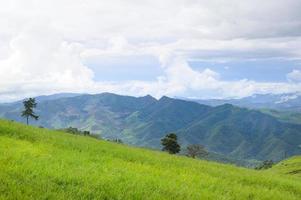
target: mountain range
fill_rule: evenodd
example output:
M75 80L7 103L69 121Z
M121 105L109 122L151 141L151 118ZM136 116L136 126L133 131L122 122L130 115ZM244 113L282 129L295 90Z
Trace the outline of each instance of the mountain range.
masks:
M160 141L167 133L174 132L178 135L181 146L184 147L189 144L202 144L211 152L239 159L250 159L263 160L270 159L277 161L296 154L301 154L301 125L296 123L290 123L279 120L278 118L260 111L246 108L242 108L228 104L224 104L216 106L210 106L190 101L171 98L164 96L158 100L149 95L142 97L123 96L109 93L104 93L100 94L92 95L85 94L81 95L61 96L42 98L37 98L38 105L36 110L40 118L38 121L31 121L32 124L49 128L57 129L69 127L75 127L81 130L88 130L97 135L105 139L120 139L124 142L133 145L158 149L161 148ZM21 101L13 103L5 104L0 104L0 117L22 122L25 120L19 116L23 106Z
M221 105L227 103L241 107L260 109L271 109L283 111L288 111L301 112L301 93L296 92L296 93L273 94L254 94L254 95L238 99L202 99L182 98L184 99L197 102L201 104L209 105L212 106L216 106Z

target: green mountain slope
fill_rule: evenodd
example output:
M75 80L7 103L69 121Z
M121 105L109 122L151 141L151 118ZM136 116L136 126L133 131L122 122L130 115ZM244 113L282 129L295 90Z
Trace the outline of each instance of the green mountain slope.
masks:
M258 171L227 165L192 159L180 156L171 156L165 153L130 147L82 136L68 134L61 132L27 126L9 121L0 120L0 199L174 199L265 199L269 200L274 199L301 199L301 180L295 177L267 171Z
M284 158L288 155L293 155L300 154L301 150L299 147L301 140L300 125L288 124L280 122L276 119L270 116L254 110L243 109L228 104L217 107L203 118L191 124L186 128L182 129L179 133L184 136L182 138L186 139L186 143L192 143L196 141L207 146L207 148L216 152L222 152L233 157L244 158L250 158L262 160L267 159L280 160Z
M301 124L301 114L300 112L284 111L280 111L268 109L261 109L260 111L266 114L268 114L277 118L282 121L290 123Z
M150 96L147 96L138 98L107 93L95 95L82 95L73 97L39 101L37 111L40 116L40 120L32 123L36 125L51 128L65 128L70 126L78 128L82 130L88 130L104 138L111 139L120 138L126 143L134 145L159 149L161 139L167 132L174 132L178 134L181 143L183 147L189 144L203 144L209 151L222 155L229 156L236 159L254 159L261 160L272 159L275 161L281 160L289 156L301 154L301 125L288 123L284 122L273 116L257 111L235 107L229 104L213 107L202 105L197 103L165 97L157 100ZM13 104L5 105L0 106L0 116L18 121L25 121L20 116L20 112L22 108L21 102Z

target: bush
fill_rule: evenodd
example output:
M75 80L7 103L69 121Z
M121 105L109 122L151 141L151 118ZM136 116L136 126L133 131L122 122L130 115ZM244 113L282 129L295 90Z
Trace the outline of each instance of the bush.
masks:
M90 132L88 131L81 131L78 129L73 127L69 127L64 129L59 129L62 131L73 134L82 135L90 135Z
M120 139L117 138L113 139L109 139L107 140L113 142L123 144L123 141Z
M208 153L205 148L201 145L197 144L194 144L187 146L186 150L187 152L187 156L194 158L197 157L203 157L207 155L208 155Z
M257 170L269 169L270 168L274 165L274 162L271 160L264 160L262 164L254 168Z

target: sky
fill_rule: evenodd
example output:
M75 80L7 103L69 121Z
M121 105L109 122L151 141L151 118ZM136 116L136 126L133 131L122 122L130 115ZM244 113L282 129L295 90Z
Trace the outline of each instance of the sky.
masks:
M194 98L239 98L256 94L301 92L301 0L295 0L189 0L66 0L0 0L0 102L13 101L27 97L65 92L92 93L110 92L127 95L140 96L150 94L158 99L163 95Z

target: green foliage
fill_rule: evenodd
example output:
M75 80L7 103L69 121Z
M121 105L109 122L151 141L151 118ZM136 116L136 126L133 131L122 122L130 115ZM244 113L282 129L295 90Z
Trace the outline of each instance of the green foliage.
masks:
M288 159L282 161L273 166L269 171L276 172L274 173L280 174L289 175L301 178L301 156L299 155L300 156L295 156Z
M186 148L187 156L194 158L197 157L204 157L208 155L208 153L205 148L201 145L197 144L191 144L193 145L188 145Z
M113 139L109 140L111 139L107 140L113 142L121 144L124 142L120 139L117 138Z
M28 123L29 117L34 118L32 119L38 120L39 116L38 116L34 113L33 109L36 108L37 104L38 103L36 103L34 98L30 98L27 100L23 101L24 109L21 113L21 116L26 118L27 125Z
M90 135L90 132L88 131L82 131L76 128L72 127L69 127L65 129L60 129L58 130L73 134L84 135Z
M165 151L169 152L171 154L175 154L179 152L180 152L180 146L177 141L177 135L173 133L169 133L171 134L167 134L165 137L161 139L161 143L163 147L162 150Z
M274 164L275 163L271 160L267 160L263 161L261 165L258 166L254 169L261 170L272 168L272 167Z
M301 196L301 179L289 174L285 175L272 171L267 170L257 171L218 163L192 159L182 156L171 156L165 153L127 146L83 136L65 133L61 131L51 131L24 125L8 121L0 120L0 199L94 199L118 199L129 200L136 199L155 200L160 199L181 200L218 199L228 200L237 199L282 200L299 200Z

